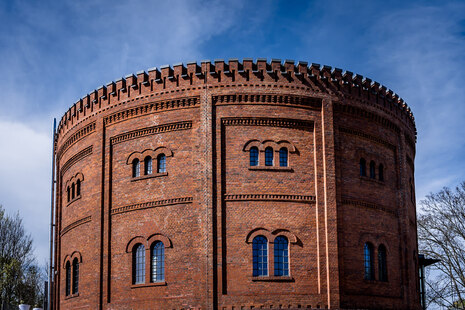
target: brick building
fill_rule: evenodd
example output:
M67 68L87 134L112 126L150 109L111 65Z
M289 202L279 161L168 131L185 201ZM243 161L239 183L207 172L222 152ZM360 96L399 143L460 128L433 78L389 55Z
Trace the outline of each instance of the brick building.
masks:
M274 60L231 59L188 63L149 69L107 84L80 99L67 111L59 123L56 138L56 168L57 172L54 299L55 309L189 309L325 308L338 309L419 309L414 172L416 129L411 109L397 95L369 79L340 69L301 62Z

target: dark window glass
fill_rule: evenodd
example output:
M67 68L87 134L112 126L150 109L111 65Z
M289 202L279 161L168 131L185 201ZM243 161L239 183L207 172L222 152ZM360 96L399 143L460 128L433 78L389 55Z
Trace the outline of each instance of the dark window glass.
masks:
M134 247L133 254L133 283L136 284L144 283L145 281L145 248L142 244L138 244Z
M76 185L76 196L80 196L81 194L81 181L79 180L77 180Z
M259 152L257 147L253 147L251 148L250 149L250 166L258 166L259 160Z
M375 179L376 175L375 171L376 167L375 163L376 162L372 161L370 163L370 178Z
M366 162L364 158L361 158L360 161L360 176L366 176Z
M152 248L151 269L151 282L160 282L164 281L165 277L165 267L164 265L165 261L164 254L164 245L161 241L157 241L153 246Z
M382 164L379 165L378 173L378 177L380 181L384 181L384 168Z
M132 165L132 176L135 177L139 177L140 175L140 163L139 158L138 160L137 158L133 160Z
M369 280L374 280L374 263L373 250L373 246L369 243L365 243L364 248L364 279Z
M66 272L65 289L65 295L68 296L70 295L71 279L71 266L69 260L66 264Z
M253 239L253 276L268 276L268 259L267 250L268 252L267 240L264 236L258 236Z
M72 292L73 294L77 294L78 293L79 281L79 263L77 258L76 257L73 261L73 268L72 273L73 281Z
M277 236L274 241L274 276L289 276L289 262L288 245L288 241L286 237L282 236Z
M287 148L284 147L280 149L279 154L280 166L283 167L287 167L288 165L288 152Z
M152 174L152 158L149 156L147 156L144 161L144 174L147 175Z
M72 183L71 188L71 198L74 199L75 197L75 183Z
M265 166L273 166L273 149L271 147L267 147L265 150Z
M384 245L380 245L378 249L378 260L379 280L382 281L386 282L388 278L387 277L387 268L386 253L386 249Z
M166 172L166 158L165 154L159 154L157 160L157 171L158 173L162 173Z
M70 188L68 185L67 190L67 200L69 203L71 199L70 198Z

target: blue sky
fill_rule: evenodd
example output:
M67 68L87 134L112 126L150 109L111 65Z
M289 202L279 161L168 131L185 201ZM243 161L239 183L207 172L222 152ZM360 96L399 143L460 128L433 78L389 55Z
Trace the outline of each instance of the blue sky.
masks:
M27 229L34 237L37 256L42 264L48 256L48 228L50 199L51 131L53 117L59 118L77 100L101 85L125 75L155 66L205 59L257 57L303 60L337 67L357 73L377 81L398 93L411 107L416 119L418 134L416 165L416 184L418 200L444 186L454 186L465 179L465 146L463 121L465 114L465 1L200 1L196 0L174 1L64 1L0 0L0 202L10 213L19 211Z

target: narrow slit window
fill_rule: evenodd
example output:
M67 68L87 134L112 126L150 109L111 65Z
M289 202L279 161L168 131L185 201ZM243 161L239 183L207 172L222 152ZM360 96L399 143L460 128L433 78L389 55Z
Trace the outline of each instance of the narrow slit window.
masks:
M364 279L369 280L374 280L374 265L373 248L372 244L368 243L365 243L364 248Z
M267 147L265 150L265 166L273 166L273 149L271 147Z
M159 154L157 158L157 172L160 173L165 173L166 171L166 158L165 154Z
M152 174L152 158L149 156L147 156L144 161L144 173L145 175L149 175Z
M284 147L280 149L279 154L280 163L280 167L287 167L288 165L288 152L287 148Z
M366 176L366 160L363 158L361 158L360 161L360 176Z
M381 244L378 249L378 265L379 277L379 281L387 282L388 281L387 270L387 263L386 252L386 248L385 246Z
M70 295L71 289L71 266L69 261L67 262L66 263L66 271L65 288L65 295L68 296Z
M76 185L76 196L80 197L79 196L81 195L81 181L79 180L77 180Z
M78 293L79 283L79 265L78 258L75 258L73 261L73 266L72 275L73 281L72 292L73 294L77 294Z
M71 198L74 199L75 197L75 183L72 183L71 188Z
M145 282L145 248L142 244L138 244L134 247L133 254L133 283L136 284L140 284Z
M140 163L139 159L135 158L132 162L132 176L135 177L139 177L140 175Z
M70 193L70 188L68 185L67 190L67 201L70 202L71 198L70 199L71 195L70 197L71 191Z
M371 161L370 164L370 177L371 179L375 179L376 178L376 174L375 172L376 166L374 161Z
M259 160L259 152L257 147L253 147L251 148L250 149L250 166L258 166Z
M277 236L274 241L274 276L289 276L289 260L288 239L283 236Z
M152 249L151 266L151 282L163 282L165 279L165 263L164 250L164 246L163 242L159 241L158 241L153 245Z
M253 250L253 276L255 277L264 276L268 276L268 244L267 239L263 236L256 236L253 240L252 244Z

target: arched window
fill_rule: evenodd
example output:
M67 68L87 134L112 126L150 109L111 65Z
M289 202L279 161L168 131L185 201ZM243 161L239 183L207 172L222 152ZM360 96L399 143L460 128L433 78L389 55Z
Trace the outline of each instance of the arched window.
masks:
M160 282L164 281L165 277L165 272L164 265L165 261L164 254L164 246L163 242L159 241L156 241L152 247L151 256L151 282Z
M140 163L139 159L135 158L132 162L132 176L135 177L139 177L140 175Z
M78 179L76 182L76 196L80 196L81 194L81 181Z
M257 147L253 147L251 148L250 149L250 166L258 166L259 160L259 152Z
M73 284L72 288L72 292L73 294L77 294L78 293L79 281L79 265L78 258L74 258L72 266L73 267L72 272L72 282Z
M136 284L144 283L145 281L145 249L144 245L140 244L138 244L134 246L133 251L133 283Z
M162 173L166 172L166 158L165 154L159 154L157 158L157 171L158 173Z
M375 171L376 167L375 163L376 162L372 161L370 163L370 178L375 179L376 175Z
M282 147L279 152L279 155L280 167L287 167L288 165L288 152L287 148L283 147Z
M361 158L360 161L360 176L366 176L366 160L363 158Z
M384 181L384 168L382 164L379 165L378 173L378 177L380 181Z
M75 183L72 183L71 188L71 198L74 199L75 197Z
M386 282L388 278L387 275L387 265L386 254L386 250L385 246L381 244L378 248L378 265L379 277L379 281L383 281Z
M371 243L365 243L364 248L364 279L369 280L374 280L374 262L373 251L373 247Z
M266 237L262 236L256 236L253 240L252 244L253 248L253 277L264 276L268 276L268 246Z
M147 156L144 160L144 174L147 175L152 174L152 158L149 156Z
M69 261L67 261L66 264L66 268L65 291L65 295L68 296L70 295L71 281L71 266Z
M282 236L277 236L274 241L274 276L289 276L289 260L288 241L286 237Z
M71 198L70 199L71 195L70 197L71 191L70 193L70 188L68 185L67 190L67 201L70 202Z
M265 150L265 166L273 166L273 148L269 147L268 146Z

